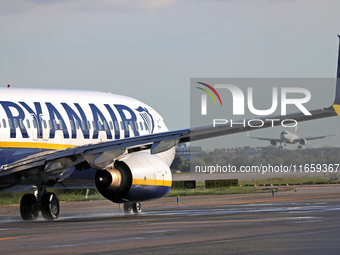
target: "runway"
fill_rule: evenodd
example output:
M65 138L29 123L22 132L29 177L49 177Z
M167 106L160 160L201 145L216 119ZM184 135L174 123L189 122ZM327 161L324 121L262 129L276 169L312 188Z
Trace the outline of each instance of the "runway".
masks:
M40 219L35 222L24 222L20 219L18 206L2 206L0 210L0 247L3 254L142 254L304 254L339 254L340 246L339 240L340 232L340 185L332 186L305 187L287 192L279 192L274 199L270 193L261 194L184 197L180 197L180 205L176 205L176 198L164 198L157 201L143 204L144 212L139 215L124 215L119 206L107 201L93 201L66 203L61 203L61 215L57 221L44 221Z

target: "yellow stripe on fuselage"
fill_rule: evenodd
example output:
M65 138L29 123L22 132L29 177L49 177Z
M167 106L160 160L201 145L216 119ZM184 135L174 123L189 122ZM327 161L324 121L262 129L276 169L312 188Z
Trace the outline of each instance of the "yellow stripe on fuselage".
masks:
M28 148L47 149L56 150L70 148L68 147L73 147L76 145L55 144L46 143L30 142L0 142L0 148ZM166 186L171 187L172 185L172 181L166 180L157 180L151 179L147 180L141 179L133 179L132 185L140 185L161 186Z
M47 149L56 150L69 148L70 147L74 147L75 145L56 144L47 143L29 142L0 142L0 148L28 148Z
M332 105L338 116L339 118L340 116L340 105L336 104L334 104Z
M137 179L133 179L132 184L135 185L142 185L159 186L166 186L171 187L172 183L172 181L166 180L151 180Z

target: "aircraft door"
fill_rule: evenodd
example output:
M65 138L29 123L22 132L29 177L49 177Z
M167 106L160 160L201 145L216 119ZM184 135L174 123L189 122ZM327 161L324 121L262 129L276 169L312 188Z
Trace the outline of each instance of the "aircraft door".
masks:
M47 141L49 138L51 126L50 128L50 124L51 125L45 115L41 114L40 116L42 132L42 137L44 141Z
M35 115L31 114L33 115L30 115L30 119L29 120L31 124L31 135L33 140L36 141L38 140L38 133L39 135L41 131L40 128L39 123Z

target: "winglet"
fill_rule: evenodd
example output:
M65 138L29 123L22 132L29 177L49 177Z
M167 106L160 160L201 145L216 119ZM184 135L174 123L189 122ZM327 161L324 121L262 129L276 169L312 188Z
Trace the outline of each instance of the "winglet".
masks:
M339 39L339 43L338 58L337 73L336 88L335 99L333 105L332 105L338 116L340 117L340 35L338 35Z

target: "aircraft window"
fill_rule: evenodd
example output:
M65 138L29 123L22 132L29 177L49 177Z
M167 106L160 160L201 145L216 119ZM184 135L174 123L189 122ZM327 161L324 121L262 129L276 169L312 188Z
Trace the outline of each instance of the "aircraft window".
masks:
M124 124L125 124L125 130L129 130L128 122L126 120Z
M112 121L109 121L109 125L111 130L113 130L114 129Z
M55 119L53 119L54 130L55 128L57 131L58 127L57 123Z
M118 121L116 121L114 122L115 130L119 131L119 128Z
M8 122L9 128L13 128L13 123L11 119L8 119Z
M59 120L59 123L60 129L64 129L62 120Z
M75 130L75 128L74 124L72 120L70 120L70 125L72 130Z
M0 124L0 129L1 127L1 122Z
M79 121L77 120L75 120L76 129L79 129L80 127Z
M101 122L98 120L98 130L103 130L103 126Z
M44 130L45 128L46 130L47 126L46 120L42 120Z
M52 120L50 120L48 121L49 125L49 128L52 129L53 129L53 124Z
M24 126L23 120L21 119L19 119L19 125L21 129L22 129L26 128Z
M110 130L110 129L106 120L103 121L104 127L105 130Z
M138 132L139 126L138 128L138 123L136 122L134 122L135 126L135 130L137 130Z
M86 130L85 122L82 120L81 122L81 126L83 130Z
M145 131L146 130L148 130L148 127L146 122L144 122Z
M35 119L33 119L33 124L34 128L37 128L37 123Z
M142 122L139 122L140 128L142 130L143 130L143 126Z
M92 121L92 125L94 130L96 130L97 129L95 121Z
M18 122L18 121L15 117L13 121L14 123L14 127L17 128L19 127Z
M87 127L89 131L91 128L90 121L87 121Z
M130 121L130 124L131 130L134 130L134 126L132 121Z
M26 120L26 124L28 129L30 129L31 128L30 123L30 122L27 118Z
M3 126L5 129L7 127L5 119L2 120Z
M122 130L126 130L125 129L123 122L121 120L120 125Z

